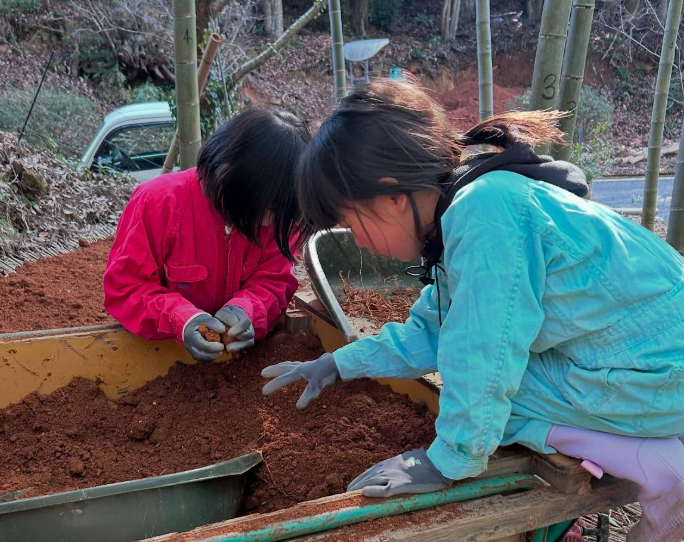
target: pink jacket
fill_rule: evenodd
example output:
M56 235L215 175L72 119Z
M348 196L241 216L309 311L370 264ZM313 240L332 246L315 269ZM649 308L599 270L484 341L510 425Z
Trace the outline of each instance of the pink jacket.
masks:
M137 187L122 214L104 275L105 309L128 329L146 339L175 338L182 343L183 327L190 318L203 311L213 314L226 304L242 307L254 325L256 340L261 339L285 310L298 285L292 271L293 266L279 251L272 237L272 228L262 228L262 249L251 243L241 234L226 228L222 219L202 192L194 169L157 177Z

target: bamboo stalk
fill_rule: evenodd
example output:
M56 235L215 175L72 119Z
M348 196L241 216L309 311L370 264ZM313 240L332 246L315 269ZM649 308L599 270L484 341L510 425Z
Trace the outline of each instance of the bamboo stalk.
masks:
M447 42L451 37L448 32L450 25L452 0L444 0L441 15L441 21L440 30L442 37Z
M260 54L241 65L230 77L235 84L246 75L266 62L286 45L301 29L318 15L325 7L324 0L315 0L311 8L296 21L269 47ZM206 82L206 75L203 82L199 80L205 67L207 76L215 54L218 52L218 42L214 44L215 39L221 39L217 34L213 34L205 50L198 73L198 97L203 90ZM161 173L167 173L172 170L178 145L178 132L173 140L163 168Z
M451 39L455 39L458 28L460 17L460 10L461 0L452 0L452 3L450 11L450 27L448 31Z
M667 242L672 246L684 257L684 124L683 122L682 133L680 140L679 150L675 172L673 191L670 207L670 211L667 235Z
M210 69L221 41L221 36L216 33L212 33L204 51L197 75L198 95L204 90ZM174 136L162 170L162 174L172 171L175 162L176 154L178 147L178 129Z
M201 144L199 98L197 72L197 48L195 0L173 0L174 28L174 46L178 132L180 163L181 171L196 165L196 160Z
M490 5L489 0L477 0L476 9L477 39L478 63L479 99L479 117L481 122L493 114L493 77L491 47L490 10Z
M343 36L341 16L340 0L329 0L329 12L332 42L332 54L334 78L334 95L337 101L343 98L346 93L346 85L345 81L346 75L344 64L343 43Z
M460 12L460 0L444 0L441 15L441 34L444 40L447 41L455 39L456 34L458 27Z
M661 152L664 126L671 76L676 46L677 34L682 12L682 0L670 0L662 46L656 84L656 89L652 113L647 160L642 219L641 224L650 230L654 229L655 220Z
M572 0L558 0L554 2L548 0L544 5L533 74L529 107L530 111L555 109L560 83L563 54L566 44ZM539 154L548 154L548 145L542 145L536 149Z
M576 123L577 111L583 79L595 4L595 0L574 0L571 13L570 24L563 62L560 87L557 104L557 109L570 112L571 115L561 120L560 127L565 133L565 139L568 145L558 145L553 147L552 154L555 159L569 160Z

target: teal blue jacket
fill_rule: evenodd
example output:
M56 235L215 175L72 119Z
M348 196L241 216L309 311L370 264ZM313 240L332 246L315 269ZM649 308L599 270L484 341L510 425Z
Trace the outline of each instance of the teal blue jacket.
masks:
M443 268L440 278L442 325L438 317L437 287L425 287L405 323L387 323L376 337L365 338L337 350L334 355L342 378L373 377L415 378L439 370L443 381L436 439L427 453L445 477L456 479L474 476L486 469L487 459L499 445L517 441L506 433L511 418L542 420L547 428L535 436L516 439L541 451L552 452L544 442L551 423L562 423L629 434L671 436L684 433L684 260L676 251L647 230L600 205L575 196L559 188L509 172L489 172L459 191L442 219L444 243Z

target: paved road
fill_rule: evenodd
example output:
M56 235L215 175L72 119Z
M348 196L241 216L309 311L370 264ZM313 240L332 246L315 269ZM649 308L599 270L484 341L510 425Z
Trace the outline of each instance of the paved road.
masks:
M605 179L594 179L592 187L592 199L610 207L642 207L644 188L644 178L633 178ZM673 188L673 176L661 176L659 180L657 205L658 216L667 222L669 218L669 211Z

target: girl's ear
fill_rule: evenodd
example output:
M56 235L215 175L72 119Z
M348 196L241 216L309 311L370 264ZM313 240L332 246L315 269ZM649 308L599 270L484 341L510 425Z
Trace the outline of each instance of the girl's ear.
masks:
M389 196L389 199L395 211L403 212L409 207L409 203L408 198L405 194L397 194ZM390 185L395 185L399 184L398 179L391 177L384 177L379 179L379 183Z
M405 194L397 194L389 196L396 211L401 213L405 212L410 206L408 196Z

